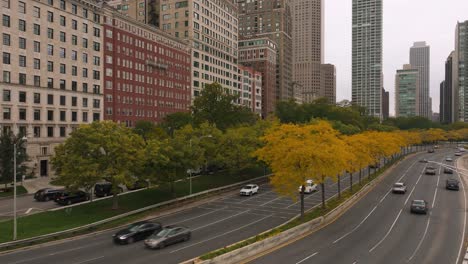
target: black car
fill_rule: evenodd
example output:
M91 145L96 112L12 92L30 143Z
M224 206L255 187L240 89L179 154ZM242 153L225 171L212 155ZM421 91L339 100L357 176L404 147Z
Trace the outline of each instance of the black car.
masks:
M135 190L139 189L148 188L149 186L149 182L144 180L138 180L133 183L134 184L128 185L126 186L128 190Z
M449 168L444 168L444 173L447 174L453 174L453 170Z
M112 183L108 182L103 182L101 183L97 183L94 188L94 193L96 197L103 197L111 195L113 195L113 187ZM118 189L118 193L122 193L123 191L123 190L120 186Z
M64 190L62 189L45 188L37 191L34 195L34 199L38 201L45 201L54 200L59 197L64 193Z
M426 201L424 200L413 200L411 204L411 213L422 214L427 214L428 209L428 205Z
M436 169L434 167L428 166L425 171L425 174L428 175L436 175Z
M162 229L162 225L157 222L142 221L138 222L132 224L126 228L117 232L117 233L113 235L113 241L118 244L130 244L136 241L145 239L154 233L159 233Z
M75 191L73 192L65 192L61 195L55 199L55 202L61 205L69 205L82 202L87 201L91 198L89 196L86 192L80 191Z
M191 237L191 232L188 228L181 226L166 226L163 230L158 233L155 233L145 240L146 247L153 249L157 248L161 249L168 245L169 245L185 241L188 241Z
M446 189L449 190L453 190L458 191L459 189L459 181L455 179L447 179L446 182Z
M428 153L434 153L434 149L430 149L429 148Z

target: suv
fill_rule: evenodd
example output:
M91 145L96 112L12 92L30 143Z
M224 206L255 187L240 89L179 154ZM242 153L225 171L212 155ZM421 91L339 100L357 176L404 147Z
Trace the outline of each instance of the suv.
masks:
M108 182L103 182L101 183L97 183L94 188L94 193L96 197L103 197L111 195L113 195L112 188L112 183ZM122 187L119 187L118 190L119 190L118 193L122 193L123 191Z
M434 167L428 166L425 171L425 174L428 175L436 175L436 169Z
M407 188L405 184L401 182L398 182L394 184L392 188L392 192L395 193L405 194Z
M55 199L55 202L61 205L70 205L74 203L77 203L90 200L89 199L89 195L86 193L82 191L77 191L73 192L65 192L59 197Z
M445 167L444 169L444 173L447 174L453 174L453 170L449 168Z
M447 179L446 182L446 189L451 190L453 190L458 191L459 189L459 181L455 179Z
M59 197L64 193L64 190L62 189L55 189L49 188L45 188L37 191L34 195L34 199L38 201L45 201L54 200Z

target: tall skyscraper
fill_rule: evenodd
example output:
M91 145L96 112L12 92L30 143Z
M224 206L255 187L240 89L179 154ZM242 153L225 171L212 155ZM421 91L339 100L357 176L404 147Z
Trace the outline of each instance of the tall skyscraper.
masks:
M310 102L320 97L326 97L331 103L335 103L336 99L335 96L336 92L330 90L330 88L335 88L335 70L334 66L329 64L323 66L324 60L324 0L292 0L293 38L293 82L302 89L303 97L303 102Z
M237 0L239 11L239 36L240 40L262 37L268 37L276 43L278 48L277 71L277 90L276 95L278 100L286 100L294 98L294 90L292 80L292 38L291 5L290 0L270 0L266 1L258 0Z
M419 70L407 64L403 66L403 69L397 70L395 81L395 111L396 117L406 117L419 116L420 85Z
M440 85L440 102L439 106L440 120L441 123L452 123L456 121L458 114L457 106L456 102L457 95L454 88L454 56L456 52L452 51L446 60L445 65L445 77L444 81Z
M142 23L148 24L159 28L159 4L160 0L104 0L107 4L115 8L121 13Z
M410 65L414 68L419 70L419 74L421 90L420 94L419 103L419 115L431 119L432 117L432 107L430 104L430 46L425 44L427 43L423 41L421 42L415 42L413 46L410 49Z
M456 98L455 97L456 108L458 111L456 121L468 122L468 20L463 22L458 22L456 27L455 50L453 58L454 62L453 67L453 86Z
M383 19L382 4L382 0L353 0L352 10L352 100L354 104L366 107L369 114L376 117L382 118L382 80L383 76L382 71L382 25Z
M385 120L389 118L389 91L385 91L385 89L382 89L382 118Z

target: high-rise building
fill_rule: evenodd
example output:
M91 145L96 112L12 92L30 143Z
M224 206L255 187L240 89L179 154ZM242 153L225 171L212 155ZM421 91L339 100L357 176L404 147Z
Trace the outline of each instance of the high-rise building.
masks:
M121 13L142 23L148 24L159 28L159 4L160 0L104 0L107 4L113 7Z
M440 107L439 111L440 115L440 123L452 123L456 121L458 114L458 110L456 110L456 98L458 97L455 92L453 78L454 70L453 72L454 66L454 56L455 52L453 50L448 57L445 63L445 79L440 85Z
M453 59L453 88L456 96L455 100L457 113L456 121L468 122L468 20L463 22L458 22L456 27L455 48Z
M177 38L189 41L192 48L192 99L200 94L205 85L216 82L222 85L231 94L240 95L238 80L238 8L235 0L196 1L165 0L160 2L159 12L160 22L160 28L164 31Z
M352 10L352 99L353 103L367 108L368 113L373 116L382 118L382 64L382 39L383 29L382 24L383 20L382 5L382 0L353 0Z
M244 106L248 108L253 112L261 116L262 112L262 73L257 71L252 68L247 66L239 65L239 88L242 92L241 91L240 101L241 99L240 105Z
M423 41L421 42L415 42L413 46L410 49L410 65L414 68L419 70L420 85L421 89L419 103L419 115L431 119L432 117L432 106L430 103L430 46L425 44L427 43Z
M239 11L239 36L241 40L245 39L263 37L268 37L276 43L278 48L277 69L277 90L276 95L278 100L286 100L294 98L294 90L292 80L292 37L291 4L290 0L271 0L267 1L257 0L237 0Z
M414 68L410 65L407 64L403 66L403 69L397 70L395 81L395 111L396 117L406 117L419 116L420 85L419 70Z
M389 91L385 91L385 89L382 89L382 118L385 120L389 118Z
M167 34L156 28L140 22L118 13L112 8L105 6L102 10L104 18L103 28L104 42L104 54L103 58L104 72L105 119L123 123L129 127L134 127L136 122L140 120L150 121L156 123L161 122L165 116L171 113L188 111L191 103L191 52L188 43Z
M320 67L320 94L319 92L320 97L323 97L328 99L329 103L334 104L336 103L336 70L334 65L332 64L321 64ZM304 88L304 93L309 89L305 88ZM309 101L303 100L306 102L311 102Z
M59 1L27 1L5 0L0 2L0 14L3 18L1 28L3 42L0 46L3 60L0 64L0 93L0 127L2 132L20 133L28 137L27 152L30 159L31 173L36 176L50 176L53 172L50 167L49 159L54 153L54 148L65 141L66 137L80 125L102 120L103 104L103 96L102 81L104 76L102 59L103 40L102 19L99 1L92 0L74 1L67 0Z
M239 64L253 68L256 71L261 72L262 76L262 89L261 93L262 97L261 108L262 106L262 118L266 117L275 111L276 97L276 81L277 51L277 46L274 41L267 37L263 37L261 38L256 38L243 40L239 41Z

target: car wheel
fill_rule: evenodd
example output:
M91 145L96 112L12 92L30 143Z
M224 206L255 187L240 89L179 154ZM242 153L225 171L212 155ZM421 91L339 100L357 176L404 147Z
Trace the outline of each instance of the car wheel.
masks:
M188 235L184 237L183 241L188 241L190 239L190 235Z
M161 242L159 245L159 249L163 249L165 246L164 242Z
M72 204L71 200L68 200L67 203L67 205L71 205Z
M131 237L126 240L127 244L132 244L134 241L133 237Z

